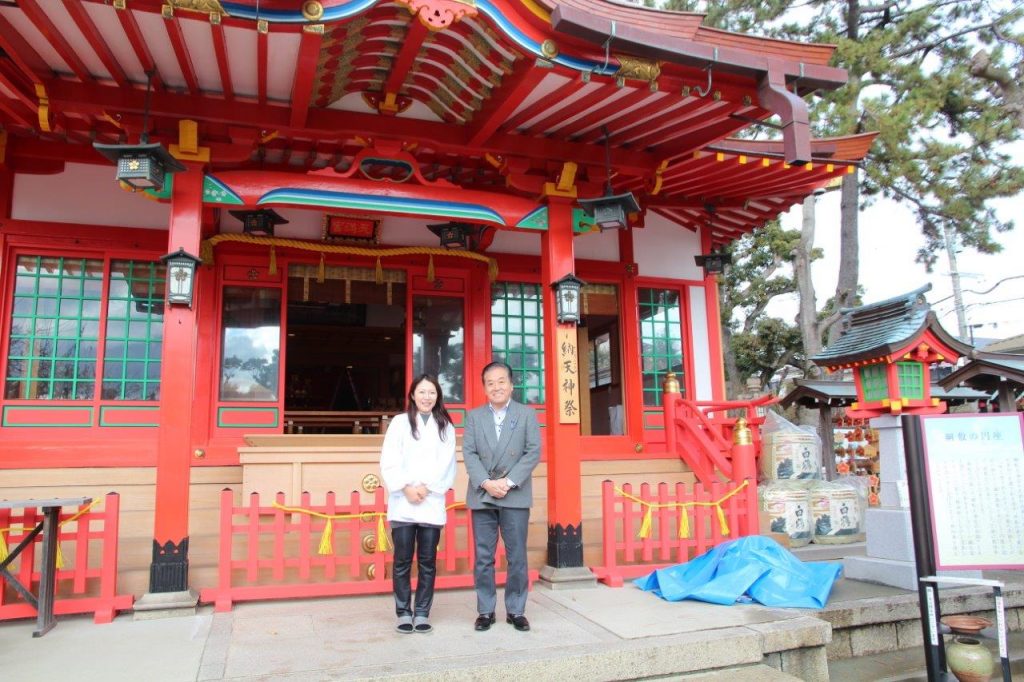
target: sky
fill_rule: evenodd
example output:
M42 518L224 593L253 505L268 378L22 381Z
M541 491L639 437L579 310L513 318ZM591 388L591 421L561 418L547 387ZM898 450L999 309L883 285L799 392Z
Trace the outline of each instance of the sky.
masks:
M948 258L942 252L931 273L913 259L925 241L910 209L894 201L879 199L860 214L860 283L864 290L864 303L876 302L908 292L929 283L933 286L926 296L944 328L956 337L958 330ZM968 325L979 325L972 329L975 339L999 339L1024 334L1024 194L993 203L1002 219L1013 219L1017 225L1013 231L993 236L1004 247L1000 253L988 255L964 247L956 256ZM818 307L834 293L839 261L839 192L832 191L819 199L814 246L824 249L824 258L814 262L812 273ZM796 312L796 295L772 305L768 312L791 320ZM799 204L782 217L783 227L799 230L803 211ZM1023 148L1018 156L1018 163L1024 162Z

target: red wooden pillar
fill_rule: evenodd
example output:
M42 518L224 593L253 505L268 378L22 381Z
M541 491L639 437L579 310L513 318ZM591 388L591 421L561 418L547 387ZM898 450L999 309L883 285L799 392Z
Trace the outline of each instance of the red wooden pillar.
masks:
M711 399L718 401L726 399L724 364L721 334L721 318L719 302L717 274L706 274L704 280L705 303L708 334L708 344L709 356L714 364L710 369L710 373L712 393ZM710 230L702 230L701 243L702 253L710 253L712 245Z
M154 537L149 589L151 593L182 592L188 590L188 551L189 489L192 452L191 415L195 389L195 370L197 327L195 299L192 307L180 305L165 305L161 373L161 397L156 480ZM203 172L202 164L186 163L187 171L174 175L167 251L172 252L181 248L194 255L199 255L201 237Z
M541 578L550 584L580 580L577 574L585 572L592 579L583 562L580 447L580 428L578 423L561 423L559 397L559 366L558 327L575 330L575 324L560 325L557 321L555 296L551 285L567 274L574 273L573 231L572 220L573 200L567 197L548 197L548 231L542 235L541 257L544 292L545 348L545 437L548 484L548 527L547 564L541 572ZM588 386L580 385L579 390L586 390Z

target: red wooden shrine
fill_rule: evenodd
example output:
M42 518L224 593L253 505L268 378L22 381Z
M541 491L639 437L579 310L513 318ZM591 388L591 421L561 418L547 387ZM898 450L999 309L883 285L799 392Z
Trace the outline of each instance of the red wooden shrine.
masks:
M699 14L665 12L598 0L327 0L300 3L281 0L71 0L0 4L0 352L3 358L0 496L18 487L54 488L138 486L138 502L121 504L139 536L152 537L149 591L179 591L190 586L189 569L217 562L218 489L244 481L246 449L272 435L312 444L310 431L372 431L398 410L409 378L424 369L440 373L455 420L484 399L477 376L494 356L511 362L524 399L541 411L545 435L547 552L536 564L583 567L582 530L593 478L670 466L675 476L741 480L745 466L714 466L732 425L696 412L725 410L716 277L694 261L749 232L856 169L874 136L813 140L807 111L812 93L842 87L847 75L829 64L834 47L765 39L707 28ZM200 258L186 306L166 301L167 290L189 283L169 277L160 257L181 250ZM580 325L558 323L551 285L570 273L583 281ZM601 229L579 202L632 195L620 229ZM780 132L778 141L754 141L736 136L765 122ZM662 395L670 371L679 380L679 395Z

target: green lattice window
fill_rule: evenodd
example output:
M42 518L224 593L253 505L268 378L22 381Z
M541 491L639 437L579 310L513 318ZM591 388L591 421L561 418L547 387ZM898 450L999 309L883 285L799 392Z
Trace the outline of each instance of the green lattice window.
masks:
M165 267L158 263L127 261L113 261L111 265L110 285L108 297L102 391L102 399L129 400L159 400L165 286Z
M17 260L4 396L9 399L68 400L86 400L94 398L103 268L103 261L78 258L20 256Z
M886 365L882 364L866 365L859 369L864 398L865 402L875 402L883 400L889 397L887 382L887 370Z
M922 363L912 362L897 362L897 371L900 396L915 399L924 399L924 375Z
M513 395L515 399L523 403L538 404L544 402L543 311L541 286L534 284L499 282L492 286L491 326L492 330L492 358L506 362L512 368L516 387Z
M683 366L680 295L678 291L669 289L639 288L639 315L642 369L643 401L644 406L661 406L662 381L668 372L674 372L683 386Z

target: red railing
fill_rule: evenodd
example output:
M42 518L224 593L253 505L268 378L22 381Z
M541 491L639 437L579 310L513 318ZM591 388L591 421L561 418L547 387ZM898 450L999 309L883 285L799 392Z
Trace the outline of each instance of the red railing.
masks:
M228 611L236 601L387 593L391 591L390 566L393 562L392 551L377 552L377 538L382 515L386 514L386 497L382 488L377 488L372 504L362 504L359 492L352 491L347 505L338 505L334 493L327 493L324 505L312 505L309 493L303 493L299 506L286 506L283 492L276 495L276 506L261 506L258 493L251 494L248 506L235 506L232 489L223 489L221 499L219 578L217 587L201 590L200 601L215 603L215 611ZM438 551L436 585L438 589L471 587L473 583L473 538L469 512L462 503L456 503L453 491L449 490L446 496L448 515ZM327 517L331 517L330 541L331 551L320 554ZM496 560L498 568L504 566L504 550L499 544ZM496 581L504 583L505 571L496 571ZM530 581L536 579L537 573L531 570Z
M750 519L748 501L756 497L756 486L750 483L716 482L707 487L697 482L691 488L680 482L671 487L660 482L654 495L648 483L641 484L639 493L634 493L629 483L618 487L611 481L605 480L602 489L602 504L603 566L593 569L599 580L611 586L621 586L626 578L638 577L661 567L686 562L722 542L757 533L757 518Z
M129 594L117 595L116 590L118 563L119 500L118 493L110 493L104 497L101 511L90 510L71 520L86 507L60 515L61 523L58 538L63 568L59 567L56 573L56 595L53 614L60 615L93 612L95 623L110 623L117 612L131 609L134 597ZM19 514L9 509L0 509L0 528L7 529L3 538L8 548L14 548L44 517L34 508L24 508ZM14 561L19 567L9 569L21 583L36 592L40 577L37 557L41 558L41 533ZM22 599L4 583L0 583L0 620L36 617L36 609Z
M749 462L739 463L739 470L734 465L735 458L733 432L739 416L730 416L730 412L742 412L742 416L750 429L753 447L750 451L750 456L755 458L760 451L760 426L764 423L763 408L777 401L773 396L764 396L752 401L693 401L683 399L679 393L665 392L662 397L665 416L666 444L669 452L676 452L690 468L701 482L706 485L719 480L718 472L727 479L736 482L743 480L749 472L752 476L756 471L756 464Z

